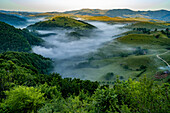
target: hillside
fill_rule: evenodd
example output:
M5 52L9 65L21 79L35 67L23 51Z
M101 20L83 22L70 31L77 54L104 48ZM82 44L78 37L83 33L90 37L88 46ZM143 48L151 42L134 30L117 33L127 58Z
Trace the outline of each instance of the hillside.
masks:
M72 18L66 17L57 16L57 17L52 18L49 20L41 22L36 23L33 25L28 26L28 29L37 29L42 30L49 29L62 28L71 29L86 30L95 28L96 27L85 22L78 20Z
M1 69L3 65L5 67L3 67L4 69L8 67L8 66L4 64L6 63L10 63L10 61L13 65L17 65L17 66L26 70L28 70L27 72L38 74L37 73L45 74L49 73L50 69L52 69L52 63L51 59L43 57L43 56L35 54L36 53L32 53L16 52L5 52L1 54L0 53L1 65Z
M111 22L152 22L150 21L154 22L152 21L156 22L160 22L162 21L145 18L138 18L140 17L133 18L129 17L129 18L118 17L114 17L102 16L88 16L86 15L82 16L84 15L80 16L82 15L78 15L76 16L85 20L96 21Z
M157 37L153 35L143 34L131 34L124 36L117 39L119 42L131 44L146 44L157 45L168 46L170 43L170 38L161 38L163 37L155 38Z
M5 22L11 25L20 25L25 24L28 22L24 19L13 15L2 13L0 13L0 21Z
M125 26L125 28L132 28L130 29L137 28L141 28L154 29L163 29L170 28L170 24L169 23L165 23L153 22L139 22L129 25Z
M0 44L0 52L9 51L22 51L27 52L32 50L31 47L31 45L40 45L43 41L43 40L33 35L27 30L26 29L24 30L17 29L14 27L3 22L0 22L0 41L1 39Z

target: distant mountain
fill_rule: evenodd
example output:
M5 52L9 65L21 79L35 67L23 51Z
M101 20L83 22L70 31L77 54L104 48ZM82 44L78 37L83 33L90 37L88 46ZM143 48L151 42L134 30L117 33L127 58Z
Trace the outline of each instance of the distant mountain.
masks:
M12 11L0 10L1 13L10 14L15 14L13 15L17 14L15 15L28 16L34 14L40 14L42 12L33 12L19 11Z
M21 18L17 16L12 15L3 13L0 12L0 21L7 23L11 25L22 25L27 23L26 19L22 18Z
M128 9L112 9L108 10L94 9L82 9L80 10L75 10L63 12L48 12L44 13L40 12L30 12L14 11L8 11L0 10L0 12L7 14L20 15L20 16L29 17L46 17L55 16L57 14L63 14L61 13L67 14L82 15L99 16L117 17L121 17L125 18L130 17L134 18L137 17L153 19L156 19L164 21L170 21L170 11L166 10L147 11L135 11Z
M116 9L108 10L92 9L83 9L79 10L76 10L63 12L66 14L76 14L83 15L98 16L102 16L117 17L142 17L146 18L155 19L166 21L170 21L170 11L165 10L149 11L135 11L128 9Z
M10 11L0 10L1 13L10 14L11 15L18 16L24 18L28 18L32 17L30 18L35 17L44 17L55 16L53 15L60 13L58 12L49 12L51 13L47 12L43 13L45 12L41 13L43 12L32 12L18 11Z

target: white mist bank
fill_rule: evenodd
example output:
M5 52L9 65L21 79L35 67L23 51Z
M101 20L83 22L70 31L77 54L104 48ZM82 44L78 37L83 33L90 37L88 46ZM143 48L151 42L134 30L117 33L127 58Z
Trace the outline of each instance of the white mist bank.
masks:
M48 57L53 59L55 63L54 64L54 68L53 72L61 73L62 77L75 77L83 79L95 80L93 78L89 78L89 76L93 76L95 74L89 75L90 74L86 71L80 71L78 72L75 68L75 67L78 63L86 61L88 59L88 55L92 52L94 52L96 51L103 46L104 43L112 41L112 40L117 37L112 37L114 36L122 33L127 31L127 29L118 29L121 28L126 24L120 24L110 25L106 23L102 22L88 22L91 24L97 27L100 31L95 31L94 29L93 33L91 33L89 37L83 37L79 40L76 40L70 41L68 37L67 32L71 32L72 31L64 30L38 31L39 33L44 34L51 33L55 33L58 35L54 35L47 37L43 37L43 39L47 42L43 45L45 46L34 46L33 49L34 52L43 56Z
M68 39L66 33L71 31L63 30L44 31L40 31L38 32L42 34L49 33L56 33L57 35L46 37L42 38L49 44L47 45L51 45L51 47L47 47L37 46L33 47L33 51L38 54L43 55L43 56L55 59L67 59L72 57L81 56L88 53L93 52L99 48L100 48L103 43L113 40L113 37L111 36L117 35L126 31L128 30L119 29L119 28L125 26L120 24L112 25L108 25L107 23L99 22L88 22L91 24L95 26L102 31L100 32L95 32L95 30L92 34L92 36L86 37L81 38L83 39L72 41L67 41Z
M22 25L15 25L16 28L21 28L21 29L25 28L30 25L35 24L37 22L48 20L43 17L38 17L40 18L26 18L26 23Z

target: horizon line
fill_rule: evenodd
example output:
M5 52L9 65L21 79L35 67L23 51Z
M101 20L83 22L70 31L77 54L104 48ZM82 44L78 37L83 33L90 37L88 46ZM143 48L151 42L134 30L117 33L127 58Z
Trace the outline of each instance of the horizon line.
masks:
M142 9L138 9L124 8L119 8L107 9L93 8L83 8L79 9L74 9L62 11L56 11L58 10L53 11L55 10L47 11L35 11L21 10L16 10L4 9L0 9L0 11L9 11L22 12L32 12L37 13L35 12L39 13L52 12L59 12L63 13L61 12L73 11L87 9L89 9L96 10L94 9L99 10L111 10L118 9L118 10L122 9L126 9L134 11L158 11L163 10L170 11L170 9L163 8L157 9L145 9L147 10Z

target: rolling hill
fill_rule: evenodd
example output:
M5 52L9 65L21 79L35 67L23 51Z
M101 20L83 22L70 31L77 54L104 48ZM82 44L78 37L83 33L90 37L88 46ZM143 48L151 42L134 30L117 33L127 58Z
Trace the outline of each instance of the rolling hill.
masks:
M125 28L141 28L154 29L163 29L170 28L170 24L169 23L165 23L153 22L149 22L145 21L147 22L139 22L125 26Z
M11 25L20 25L25 24L28 22L23 18L21 18L13 15L2 13L0 13L0 21L5 22Z
M71 29L86 30L96 28L96 27L85 22L71 18L67 17L58 16L53 18L52 18L49 20L35 23L35 24L28 26L28 29L36 29L40 30L51 29L60 28Z

